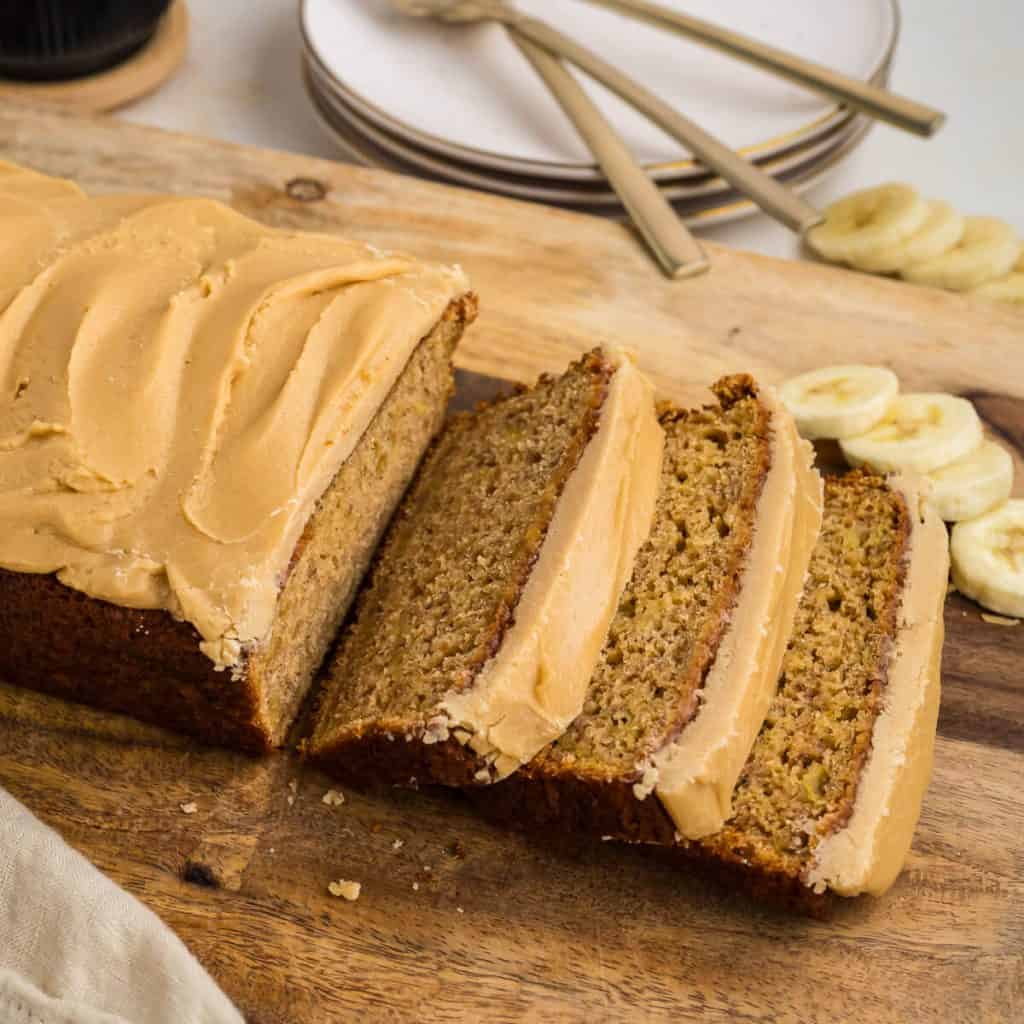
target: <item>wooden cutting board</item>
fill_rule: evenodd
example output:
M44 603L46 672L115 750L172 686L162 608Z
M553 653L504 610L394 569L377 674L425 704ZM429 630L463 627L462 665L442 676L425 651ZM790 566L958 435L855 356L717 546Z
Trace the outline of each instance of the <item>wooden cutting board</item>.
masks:
M601 843L554 844L504 832L481 821L454 793L348 792L342 807L322 803L330 781L285 753L259 761L209 748L133 722L0 685L0 783L170 924L253 1022L390 1021L926 1021L1024 1020L1024 628L986 624L975 606L956 596L948 601L942 708L934 777L907 870L886 899L848 902L827 922L795 919L754 906L642 851ZM0 108L0 155L102 190L160 190L207 193L271 223L342 233L464 265L482 298L482 315L459 351L461 398L494 386L486 378L527 379L604 340L632 346L663 392L690 402L706 397L705 385L723 371L750 370L767 382L825 362L876 362L892 366L908 389L949 389L972 397L992 430L1024 456L1024 314L1007 308L807 263L782 262L710 245L712 272L683 284L664 281L625 226L295 155L241 148L104 120L73 119L10 104ZM344 877L362 882L362 897L352 904L328 895L327 882Z

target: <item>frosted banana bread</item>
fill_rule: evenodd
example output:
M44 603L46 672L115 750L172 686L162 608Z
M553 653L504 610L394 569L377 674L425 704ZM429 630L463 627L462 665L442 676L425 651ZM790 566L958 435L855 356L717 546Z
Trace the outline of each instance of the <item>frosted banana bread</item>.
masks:
M808 445L798 439L791 418L771 394L760 391L749 377L735 376L713 385L719 403L698 410L663 409L666 446L654 524L621 600L579 716L562 737L486 797L491 813L584 832L649 841L710 834L729 816L731 794L771 699L820 518L821 486Z
M626 356L599 349L579 360L560 378L542 377L534 387L453 419L432 448L382 545L351 623L328 669L325 690L307 752L335 773L350 779L406 783L485 784L507 775L562 732L576 715L634 557L650 527L661 462L662 434L656 420L650 386Z
M424 265L339 238L267 228L211 200L157 196L86 197L75 185L5 165L0 168L0 507L0 678L198 734L210 741L258 750L280 742L350 602L378 539L441 421L452 386L451 354L476 305L459 269Z
M826 889L844 895L884 892L894 881L909 849L930 772L936 724L948 557L945 528L911 482L886 480L859 472L826 479L824 515L775 694L734 792L729 819L719 831L692 841L679 833L664 810L659 824L650 800L640 804L596 786L594 759L575 769L548 753L488 794L487 811L529 826L559 824L631 840L661 844L700 862L751 893L806 910L820 906ZM612 710L588 730L629 738ZM612 778L616 763L608 757L607 775Z
M894 882L909 850L931 768L939 700L943 618L949 563L946 531L933 508L923 500L916 484L856 472L826 481L825 516L775 697L735 793L732 816L721 832L685 846L692 854L732 867L750 888L798 898L828 889L842 895L881 894Z

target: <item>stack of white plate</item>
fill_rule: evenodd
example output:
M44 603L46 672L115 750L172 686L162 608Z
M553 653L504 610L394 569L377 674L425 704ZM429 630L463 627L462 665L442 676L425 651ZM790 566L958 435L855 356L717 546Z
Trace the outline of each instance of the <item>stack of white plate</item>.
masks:
M348 157L358 162L516 197L615 215L622 212L618 199L568 120L499 24L454 25L402 16L385 0L301 0L301 21L305 86L322 123ZM858 145L869 127L866 119L823 97L673 34L579 0L519 0L519 10L541 17L620 67L716 136L798 191L816 183ZM778 0L661 0L665 4L718 23L861 79L886 84L898 33L897 0ZM755 209L723 180L705 170L681 146L605 89L581 76L587 90L688 224L705 225L744 216Z

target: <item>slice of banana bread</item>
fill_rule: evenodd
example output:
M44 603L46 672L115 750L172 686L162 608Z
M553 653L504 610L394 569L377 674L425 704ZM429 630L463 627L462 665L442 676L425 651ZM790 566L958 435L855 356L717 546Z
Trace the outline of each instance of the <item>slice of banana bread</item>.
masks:
M339 238L270 229L210 200L159 196L86 197L76 186L7 166L0 168L0 524L0 678L198 734L209 741L257 750L280 743L347 608L379 538L444 414L453 384L451 353L477 306L458 268L434 267Z
M855 472L826 481L824 520L775 697L735 792L732 817L719 833L683 846L696 856L732 867L750 888L796 898L827 889L842 895L881 894L894 882L908 853L930 773L939 701L944 602L948 575L948 546L945 528L914 483Z
M747 376L721 379L713 388L719 404L685 412L669 408L662 412L666 449L654 525L625 590L580 715L563 736L514 777L499 785L486 801L492 813L607 836L652 841L713 833L729 815L730 796L770 701L820 517L821 481L812 469L810 448L798 439L788 413Z
M534 387L455 418L435 444L388 533L327 676L324 693L307 752L332 771L349 779L392 782L488 783L511 772L559 734L579 712L585 689L637 549L650 528L663 444L649 385L625 356L598 350L584 357L559 378L542 377Z

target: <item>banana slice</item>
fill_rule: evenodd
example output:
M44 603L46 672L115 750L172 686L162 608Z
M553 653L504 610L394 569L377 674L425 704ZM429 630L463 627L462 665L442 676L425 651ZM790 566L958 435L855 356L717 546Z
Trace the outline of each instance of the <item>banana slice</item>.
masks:
M944 254L909 265L901 270L901 274L907 281L957 291L965 291L1007 274L1021 255L1021 245L1013 228L1001 220L989 217L966 217L963 234L958 244Z
M850 262L859 269L875 273L888 273L898 271L912 264L936 258L949 251L959 243L964 233L965 218L947 202L931 200L928 204L928 215L921 227L903 240L867 253Z
M884 417L874 428L859 436L841 440L840 446L847 461L854 466L867 465L879 472L887 473L903 470L925 474L964 457L980 446L983 439L981 423L972 404L963 398L941 393L918 393L899 396L890 405Z
M908 184L888 184L853 193L826 208L824 222L807 232L807 241L828 261L853 263L878 254L899 243L920 229L930 214L928 203Z
M793 416L801 435L810 440L853 437L865 433L881 420L898 391L898 378L886 368L860 365L841 365L808 372L786 381L779 389L780 398Z
M1009 498L1013 482L1013 460L1008 451L997 444L986 440L974 452L929 474L931 484L929 499L943 520L949 522L957 522L974 518L987 512Z
M958 590L994 612L1015 617L1024 617L1024 499L1008 500L981 517L957 524L952 530L950 550L953 582Z
M972 294L999 301L1017 304L1024 304L1024 271L1014 271L1004 276L986 282L969 290Z

